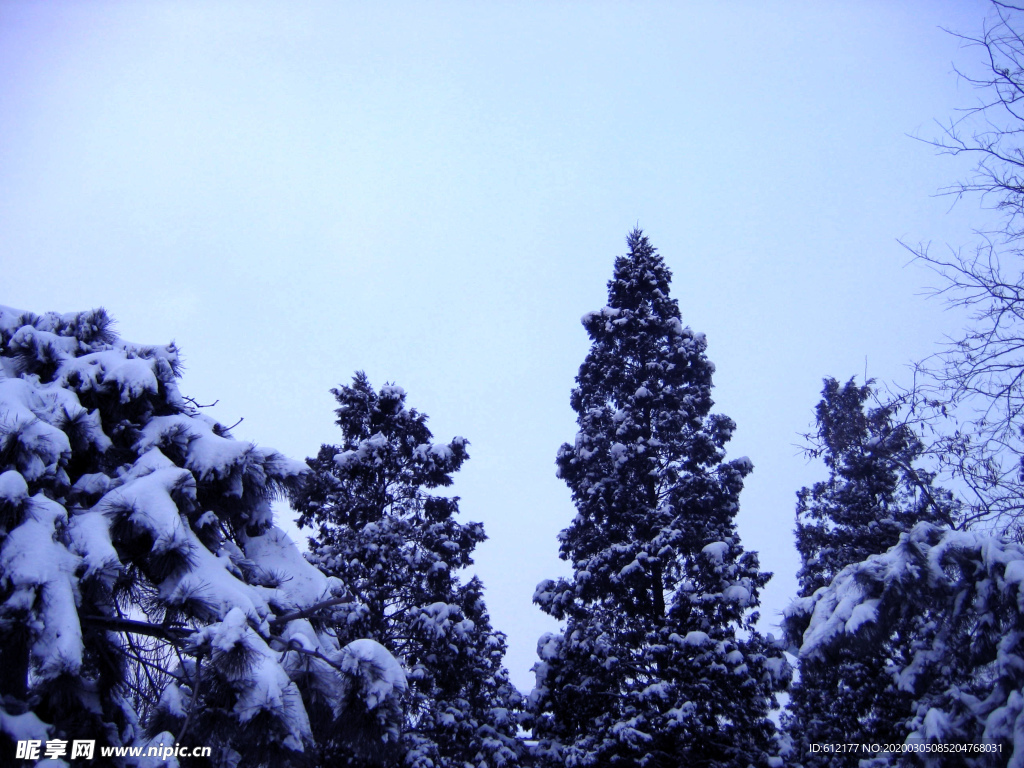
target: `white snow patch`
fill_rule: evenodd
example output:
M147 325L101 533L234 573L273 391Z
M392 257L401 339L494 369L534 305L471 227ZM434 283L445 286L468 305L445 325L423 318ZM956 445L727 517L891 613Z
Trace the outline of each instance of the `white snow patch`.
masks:
M334 593L344 591L339 579L327 577L305 559L289 536L282 530L274 526L261 535L246 539L243 543L245 556L265 571L284 578L276 589L275 603L284 610L295 610L309 607L328 598Z
M348 644L341 650L342 668L359 678L362 683L360 694L369 709L374 709L392 697L403 694L407 688L407 681L405 673L401 666L385 647L371 639L359 639Z
M715 562L719 564L723 563L726 555L730 549L729 544L723 541L717 541L709 544L702 548L702 552L707 555Z

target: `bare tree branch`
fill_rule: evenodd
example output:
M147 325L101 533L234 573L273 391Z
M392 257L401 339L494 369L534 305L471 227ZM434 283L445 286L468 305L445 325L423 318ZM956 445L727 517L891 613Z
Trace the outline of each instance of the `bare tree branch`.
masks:
M319 611L334 606L352 602L355 599L349 594L339 597L330 599L317 603L310 607L283 614L275 618L270 621L271 626L276 626L297 619L307 618L313 615Z
M1024 519L1024 15L1024 7L993 0L993 13L976 36L953 33L967 49L981 52L977 70L955 69L959 78L977 90L978 101L941 126L941 138L925 141L946 155L973 155L977 160L969 177L939 192L959 199L972 195L1002 216L995 231L978 232L979 240L972 250L936 254L926 245L904 245L923 264L938 274L941 283L931 292L949 305L969 312L968 324L960 335L948 339L939 352L916 365L914 385L900 394L939 469L952 478L966 504L963 524L1015 530Z

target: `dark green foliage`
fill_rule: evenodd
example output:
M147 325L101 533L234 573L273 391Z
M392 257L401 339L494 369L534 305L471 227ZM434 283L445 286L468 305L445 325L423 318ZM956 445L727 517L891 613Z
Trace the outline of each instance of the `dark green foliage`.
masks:
M724 448L735 426L728 417L710 414L713 366L705 356L705 338L682 325L676 301L669 296L670 271L642 233L635 230L628 239L629 253L616 260L607 306L582 318L593 343L570 399L580 428L574 445L564 444L557 457L558 471L570 488L579 514L561 534L561 557L573 564L573 577L539 584L534 598L544 611L566 622L563 634L540 639L537 685L530 699L540 759L552 765L767 765L774 746L769 710L775 705L775 693L788 683L789 670L780 648L754 630L758 593L770 576L759 570L756 553L743 550L734 523L743 479L752 469L747 458L726 462Z
M504 635L492 629L477 578L462 584L457 572L472 563L472 550L485 539L482 524L458 521L458 498L431 492L452 485L452 476L468 457L466 440L458 437L446 444L434 442L425 415L405 406L405 391L390 384L375 392L364 373L356 373L352 385L332 390L339 404L336 414L343 437L341 445L324 445L316 458L307 459L314 475L292 499L302 525L315 526L319 533L311 543L310 561L343 583L353 599L335 610L329 627L342 643L361 637L376 639L401 660L409 673L410 690L400 751L402 764L410 766L516 765L521 747L516 738L518 697L501 664L505 649ZM340 749L330 754L336 764L364 765L370 760Z
M816 412L817 432L813 437L812 455L822 458L829 470L829 479L798 491L796 541L803 562L798 578L802 597L829 583L843 567L887 550L897 542L900 535L921 520L950 525L955 507L948 493L932 486L932 474L913 466L923 454L923 445L908 425L898 422L892 406L865 407L872 393L869 385L858 387L851 381L842 386L834 379L827 379Z
M361 646L366 658L356 659L331 636L318 634L304 614L333 597L331 581L308 564L284 534L272 525L271 499L297 483L307 468L268 449L237 441L178 392L178 354L173 345L151 348L118 340L104 311L40 316L0 308L0 763L13 757L15 740L97 740L96 766L100 747L145 746L149 739L213 747L213 766L306 766L317 752L303 704L304 687L316 687L335 727L342 717L371 719L388 736L405 682L393 659L377 647ZM384 683L366 682L378 667L388 673Z
M811 453L822 458L829 471L829 479L798 491L796 541L803 563L798 575L802 599L829 585L844 568L891 549L919 521L950 525L958 510L949 493L933 485L933 475L916 466L924 448L910 427L898 420L895 406L867 407L872 394L871 386L826 379L816 412L817 430L812 437ZM831 647L828 652L800 660L800 682L794 686L786 722L795 750L793 759L807 766L856 766L860 757L809 752L810 743L902 743L909 733L914 704L911 694L897 686L888 670L908 664L910 625L904 622ZM805 623L791 619L786 627L795 645L800 646Z

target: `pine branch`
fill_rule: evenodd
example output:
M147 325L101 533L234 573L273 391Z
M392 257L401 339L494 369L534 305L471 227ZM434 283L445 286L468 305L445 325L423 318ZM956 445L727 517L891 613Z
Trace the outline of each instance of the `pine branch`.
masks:
M154 624L147 622L128 619L99 616L82 616L84 622L115 631L145 635L162 639L175 644L181 644L196 631L187 627Z
M188 731L194 713L198 711L199 698L201 681L201 670L202 654L197 654L195 661L195 680L193 684L192 697L192 705L188 712L176 739L176 743L180 743Z
M274 618L269 623L273 626L277 626L293 620L307 618L321 610L341 604L353 602L354 598L348 592L346 595L317 603L307 608L290 612Z

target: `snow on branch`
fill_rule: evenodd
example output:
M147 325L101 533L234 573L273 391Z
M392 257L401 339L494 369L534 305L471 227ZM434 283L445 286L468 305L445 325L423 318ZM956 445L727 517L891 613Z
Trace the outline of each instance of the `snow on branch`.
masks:
M792 649L803 659L827 659L844 648L857 648L864 644L889 649L892 686L913 696L917 706L907 743L943 741L1003 743L1010 750L1009 765L1024 762L1024 755L1014 751L1015 735L1024 729L1024 710L1018 702L1024 683L1024 547L1004 539L968 531L951 530L920 522L888 551L849 566L811 596L793 602L785 613L784 626Z

